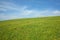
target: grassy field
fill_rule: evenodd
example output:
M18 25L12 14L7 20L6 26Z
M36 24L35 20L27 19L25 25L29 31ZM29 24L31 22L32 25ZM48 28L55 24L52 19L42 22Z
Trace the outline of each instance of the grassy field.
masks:
M53 17L48 17L34 18L20 19L10 20L4 21L0 21L0 40L60 40L60 16L57 16Z

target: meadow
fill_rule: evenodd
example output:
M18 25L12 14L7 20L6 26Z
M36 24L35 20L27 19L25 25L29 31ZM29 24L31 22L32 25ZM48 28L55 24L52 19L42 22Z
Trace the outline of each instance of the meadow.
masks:
M8 20L4 21L0 21L0 40L60 40L60 16L53 16L51 17L44 17L36 18L32 18L18 19Z

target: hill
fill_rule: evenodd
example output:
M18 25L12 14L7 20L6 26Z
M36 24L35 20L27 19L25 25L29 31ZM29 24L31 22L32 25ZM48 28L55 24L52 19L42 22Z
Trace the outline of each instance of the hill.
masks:
M48 17L34 18L20 19L10 20L4 21L0 21L0 40L60 40L60 16L57 16L53 17Z

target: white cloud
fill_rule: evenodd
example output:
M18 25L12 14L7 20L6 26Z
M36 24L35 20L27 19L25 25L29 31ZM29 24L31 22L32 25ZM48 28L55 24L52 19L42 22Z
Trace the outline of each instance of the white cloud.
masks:
M30 10L26 10L22 12L23 14L21 15L28 15L32 13L34 11Z
M5 8L3 9L12 10L17 10L19 8L17 6L12 3L5 2L1 2L0 7L1 9Z
M53 11L54 14L60 14L60 11L58 10Z

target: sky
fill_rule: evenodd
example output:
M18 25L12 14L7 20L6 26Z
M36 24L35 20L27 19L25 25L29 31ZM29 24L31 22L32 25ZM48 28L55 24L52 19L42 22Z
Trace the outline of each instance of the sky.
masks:
M60 0L0 0L0 20L7 20L19 18L27 18L38 17L51 16L60 16Z

